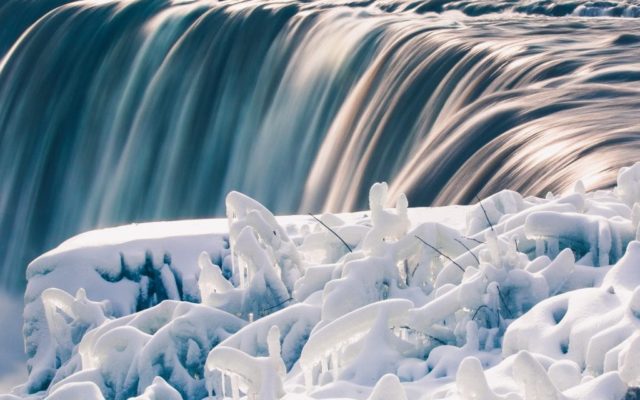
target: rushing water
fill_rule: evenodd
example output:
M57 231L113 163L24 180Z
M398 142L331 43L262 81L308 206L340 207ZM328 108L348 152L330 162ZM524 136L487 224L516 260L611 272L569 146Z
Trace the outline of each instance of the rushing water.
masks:
M583 178L588 189L612 186L617 168L640 159L640 42L639 7L635 1L384 1L199 1L125 0L119 1L4 0L0 12L0 287L20 288L26 262L71 235L91 228L135 221L221 215L226 192L234 188L253 196L278 212L339 211L365 207L367 189L373 181L388 180L393 191L405 191L413 205L464 203L507 187L532 194L565 190L574 180Z

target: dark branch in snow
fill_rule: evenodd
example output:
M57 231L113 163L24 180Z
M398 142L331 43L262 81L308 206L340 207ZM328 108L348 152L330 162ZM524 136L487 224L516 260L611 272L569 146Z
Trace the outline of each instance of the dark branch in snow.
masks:
M468 240L474 241L480 244L484 244L485 242L482 241L472 237L464 236L463 237Z
M508 313L509 318L512 319L513 317L513 315L506 302L499 286L497 286L499 297L505 309Z
M476 197L482 210L487 221L488 222L491 229L491 231L493 231L495 232L492 224L484 207L482 204L481 199L476 194Z
M289 301L293 300L293 298L291 297L271 307L264 309L260 310L261 315L262 314L267 311L271 310L280 306L284 304Z
M480 263L478 257L472 252L470 248L463 243L463 242L456 238L454 240L463 246L474 258L478 263L478 264Z
M474 322L480 310L484 308L490 311L493 311L487 305L483 304L484 305L479 306L474 313L472 317L472 319Z
M308 213L310 216L327 229L340 240L349 251L349 252L353 252L351 247L332 229L318 218L311 213Z
M433 341L436 341L442 344L442 345L446 345L447 343L443 340L428 334L427 334L423 332L419 332L423 335L427 337ZM401 330L402 329L410 330L415 332L415 330L409 326L400 326Z
M416 239L417 239L441 255L449 260L455 265L463 272L465 272L465 269L458 263L450 257L442 252L438 249L425 241L421 238L419 236L415 235Z

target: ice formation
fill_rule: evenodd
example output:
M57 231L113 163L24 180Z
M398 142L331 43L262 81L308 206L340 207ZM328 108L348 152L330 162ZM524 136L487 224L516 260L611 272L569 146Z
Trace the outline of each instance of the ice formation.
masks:
M616 189L587 193L579 183L572 193L536 198L505 190L466 208L410 209L404 196L389 200L386 183L375 184L370 190L370 211L363 213L278 218L253 199L233 191L226 197L228 231L217 221L207 221L211 228L185 234L189 224L201 230L197 222L118 228L128 232L128 240L105 239L99 232L75 238L34 261L28 268L24 332L30 363L29 380L5 399L203 399L207 398L258 399L461 399L512 400L621 399L640 384L640 245L637 234L640 217L640 163L620 171ZM395 199L394 209L383 207Z

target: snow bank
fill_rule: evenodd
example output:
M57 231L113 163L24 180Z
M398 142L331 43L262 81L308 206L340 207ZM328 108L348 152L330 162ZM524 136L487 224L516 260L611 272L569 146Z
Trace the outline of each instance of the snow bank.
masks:
M640 243L635 239L640 217L640 164L621 171L615 190L586 193L578 183L573 194L535 198L504 190L467 208L410 209L404 196L389 200L387 184L374 184L370 192L370 211L340 215L277 217L256 201L234 191L227 196L227 219L138 225L88 233L70 240L34 261L28 268L29 282L25 296L25 335L31 371L27 382L13 391L18 398L157 399L247 398L252 399L305 398L402 399L622 399L630 387L640 386Z
M184 398L201 398L205 396L204 363L209 349L226 339L245 325L244 321L223 311L192 303L167 300L149 309L124 317L105 321L97 327L83 335L78 344L71 347L69 359L55 373L51 382L50 391L62 390L82 382L92 382L106 398L125 399L140 394L145 398L152 398L160 393L176 391ZM54 332L65 327L54 327L49 331ZM167 390L167 384L175 389Z

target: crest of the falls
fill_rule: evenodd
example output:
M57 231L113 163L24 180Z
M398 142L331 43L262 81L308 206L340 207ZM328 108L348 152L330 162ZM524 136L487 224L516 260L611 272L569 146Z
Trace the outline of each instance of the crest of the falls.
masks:
M222 214L226 192L239 189L278 212L338 211L365 208L368 189L374 181L389 180L392 194L406 192L412 205L463 203L507 187L532 194L563 190L581 178L589 189L612 186L617 169L636 160L640 144L637 117L640 107L640 30L635 19L585 18L589 15L636 17L636 2L487 2L421 1L310 2L121 0L115 1L9 0L0 6L0 258L0 282L5 287L20 286L26 262L77 231L132 221L185 218Z

